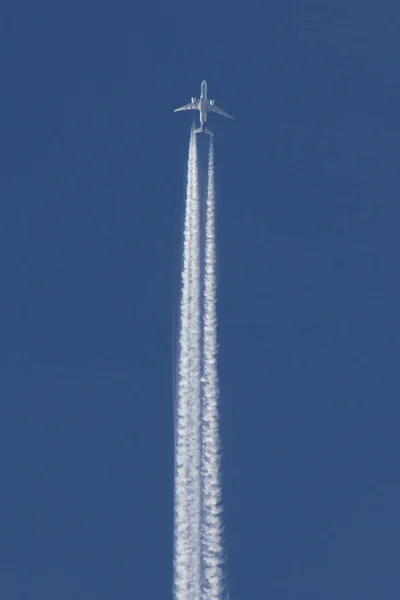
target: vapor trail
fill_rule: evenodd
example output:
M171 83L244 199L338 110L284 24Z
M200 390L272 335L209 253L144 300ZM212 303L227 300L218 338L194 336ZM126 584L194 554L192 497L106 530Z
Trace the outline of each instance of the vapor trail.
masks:
M212 138L210 142L208 168L208 184L206 208L204 282L203 343L202 451L202 463L201 467L202 485L202 560L203 571L202 594L203 600L221 600L224 594L222 528L222 495L220 477L220 447L218 406L219 392L217 361L217 335L216 290L215 207L214 164L214 148Z
M189 146L188 168L183 250L183 264L181 276L180 330L178 374L178 384L176 404L175 457L175 491L174 514L174 578L173 587L175 600L186 600L190 589L190 550L191 542L190 538L189 503L189 474L188 467L189 455L190 391L190 277L191 255L192 189L193 135L191 135Z
M199 216L199 204L197 166L197 149L195 136L192 131L189 146L187 185L184 232L182 280L180 312L179 369L178 389L176 402L175 447L175 491L174 514L174 574L173 591L175 600L200 600L200 505L199 472L200 451L199 445L200 393L200 300L199 295L200 283Z
M217 361L216 266L215 233L214 149L212 138L209 145L207 198L200 198L199 171L196 136L192 129L189 147L183 252L182 280L180 312L179 371L176 403L175 442L174 571L173 591L175 600L222 600L224 593L222 509L222 498L220 476L220 450L218 405L219 393ZM200 200L205 200L205 230L200 228L201 219Z
M191 235L191 287L190 310L190 377L191 385L189 446L190 450L190 515L191 529L190 533L192 545L191 550L191 600L200 600L201 580L201 546L200 523L201 492L200 481L200 464L201 452L200 448L201 398L201 306L200 290L201 288L200 245L200 202L198 173L197 136L192 132L193 141L192 154L191 198L192 210Z

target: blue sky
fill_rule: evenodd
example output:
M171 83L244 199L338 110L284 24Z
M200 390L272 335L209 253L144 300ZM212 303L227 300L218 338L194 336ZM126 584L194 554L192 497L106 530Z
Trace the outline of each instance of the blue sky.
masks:
M0 9L0 276L0 467L2 472L0 562L0 596L12 600L140 598L171 598L173 459L172 367L174 315L178 306L181 234L190 115L171 112L198 92L201 80L207 78L210 96L237 121L209 118L215 136L218 218L220 361L226 539L231 598L272 598L276 600L397 599L400 593L399 366L400 337L398 263L400 112L400 10L396 2L364 0L184 3L72 0L68 2L4 0Z

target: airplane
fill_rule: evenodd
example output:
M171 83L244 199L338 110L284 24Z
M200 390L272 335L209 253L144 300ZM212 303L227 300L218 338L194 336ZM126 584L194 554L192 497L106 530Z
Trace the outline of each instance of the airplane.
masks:
M200 114L200 128L194 130L194 133L205 133L211 136L214 134L205 126L207 118L207 112L213 112L234 120L234 117L225 112L215 105L215 100L208 99L207 94L207 83L204 79L201 84L201 92L199 100L192 96L191 102L174 110L174 112L185 110L199 110Z

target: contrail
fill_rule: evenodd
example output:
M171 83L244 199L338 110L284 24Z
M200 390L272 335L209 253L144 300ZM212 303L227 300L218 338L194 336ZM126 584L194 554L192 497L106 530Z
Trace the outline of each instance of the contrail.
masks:
M196 138L192 131L190 138L189 150L184 233L182 280L180 315L179 368L178 392L176 401L175 470L174 541L174 574L173 593L176 600L200 599L200 495L199 471L200 451L199 429L200 409L200 260L199 237L199 205Z
M197 138L192 128L189 146L183 250L183 258L180 312L179 364L176 404L175 435L175 494L174 517L174 571L173 594L175 600L222 600L225 594L223 564L222 498L220 476L220 450L218 406L219 394L217 359L216 270L215 229L214 151L212 138L209 147L207 191L206 198L200 198L199 167L197 148ZM205 203L205 226L200 227L201 220L200 199Z
M190 488L191 496L190 500L191 544L191 556L192 586L190 599L200 600L201 578L201 554L200 517L201 496L200 477L200 461L201 455L200 442L201 364L201 320L200 275L201 271L200 260L200 203L198 173L197 137L192 131L192 161L191 166L192 170L191 181L192 185L191 194L192 215L191 228L191 276L190 319L190 380L191 386L189 443L190 451Z
M223 553L222 536L223 532L222 519L222 497L220 477L220 448L218 402L219 398L219 389L217 359L217 349L216 276L215 219L214 151L214 146L211 138L209 150L208 173L208 183L206 207L205 241L203 335L203 371L202 424L202 501L202 556L203 572L202 599L207 600L220 600L224 593Z
M189 150L184 233L181 300L180 309L180 338L179 342L178 391L176 402L175 451L174 552L174 579L173 588L175 600L186 600L190 591L191 578L190 573L190 530L189 511L190 507L189 494L189 487L190 483L188 466L189 458L190 390L190 277L191 255L191 232L192 210L191 198L192 192L193 135L190 136Z

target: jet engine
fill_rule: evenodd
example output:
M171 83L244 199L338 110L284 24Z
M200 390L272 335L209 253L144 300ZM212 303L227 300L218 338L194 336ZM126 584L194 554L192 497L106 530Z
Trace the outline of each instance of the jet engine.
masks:
M192 103L196 102L196 97L192 97L191 100Z
M210 99L210 105L214 105L215 103L215 99Z

